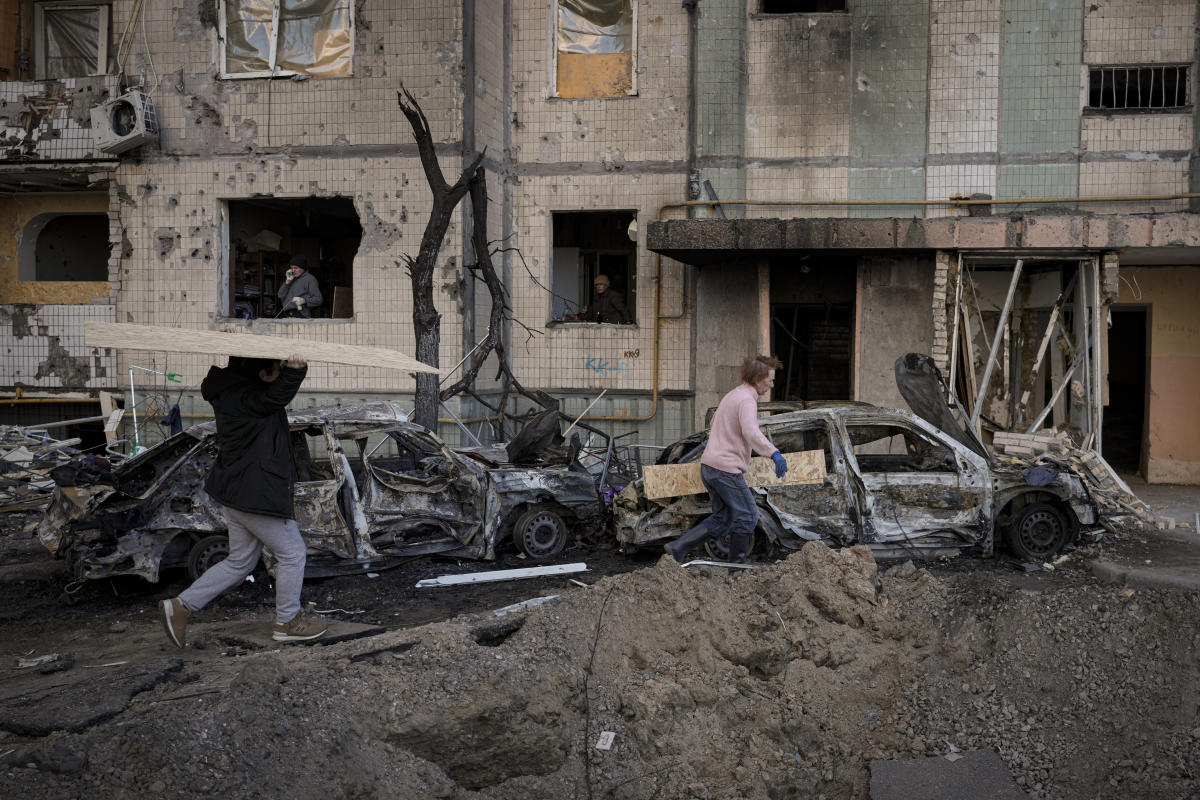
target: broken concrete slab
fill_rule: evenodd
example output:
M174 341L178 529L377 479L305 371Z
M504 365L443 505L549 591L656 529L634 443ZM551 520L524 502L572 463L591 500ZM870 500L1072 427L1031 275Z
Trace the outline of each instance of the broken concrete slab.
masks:
M993 749L965 752L953 761L944 756L905 760L873 760L870 764L870 800L957 800L968 797L978 800L1021 800L1028 797L1015 782L1008 768Z

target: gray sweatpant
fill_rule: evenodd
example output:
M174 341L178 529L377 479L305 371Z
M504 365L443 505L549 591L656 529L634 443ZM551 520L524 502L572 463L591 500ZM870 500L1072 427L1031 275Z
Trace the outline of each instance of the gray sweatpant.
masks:
M184 607L197 612L222 593L244 580L253 570L265 545L276 558L276 618L279 623L288 623L300 612L300 598L306 558L306 547L295 520L248 513L221 505L228 529L230 552L226 558L203 573L179 598Z

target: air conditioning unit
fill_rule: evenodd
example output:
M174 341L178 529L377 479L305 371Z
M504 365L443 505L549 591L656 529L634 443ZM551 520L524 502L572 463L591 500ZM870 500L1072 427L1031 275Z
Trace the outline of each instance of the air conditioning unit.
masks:
M117 154L156 140L158 132L156 115L149 96L140 90L130 90L124 94L92 108L90 113L93 138L96 148L105 153Z

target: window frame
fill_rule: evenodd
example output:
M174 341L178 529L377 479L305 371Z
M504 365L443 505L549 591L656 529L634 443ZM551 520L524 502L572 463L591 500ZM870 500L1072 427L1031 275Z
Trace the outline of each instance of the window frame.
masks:
M111 30L112 8L111 3L92 0L50 0L34 4L35 80L53 80L46 75L45 21L45 11L50 10L81 9L96 9L100 17L100 27L98 35L97 60L94 71L89 72L86 76L66 76L70 77L82 77L106 75L109 58L109 41Z
M638 64L639 0L630 0L631 12L631 79L631 85L624 95L604 95L582 98L564 97L559 93L558 78L558 45L559 1L555 0L550 5L551 28L549 68L550 97L554 99L571 100L609 100L637 96L639 92L638 81Z
M278 51L278 35L282 0L272 0L272 12L271 29L273 33L270 43L268 63L274 66L269 70L265 71L230 73L227 68L227 0L218 0L218 25L217 34L219 78L225 80L258 79L267 78L301 76L313 77L307 73L279 68L276 63ZM346 75L327 79L341 79L354 77L356 26L355 2L349 2L347 6L349 15L349 25L348 30L350 46L349 59L349 70Z
M569 303L576 303L579 308L575 311L565 310L566 315L576 314L590 303L596 274L608 274L611 282L613 274L605 273L600 263L603 256L623 256L626 260L623 276L624 282L621 290L630 321L621 327L635 328L639 326L637 307L639 253L636 239L631 240L629 248L594 246L562 245L555 239L555 218L559 215L631 215L630 223L636 223L640 210L632 208L602 208L593 210L565 209L550 211L548 223L550 240L548 264L549 291L548 323L564 323L574 326L612 324L573 320L554 316L555 291L558 263L554 254L559 248L576 250L578 257L578 272L576 276L578 296L574 298L560 296ZM589 265L585 260L585 255L591 255L595 261Z
M1192 63L1173 63L1107 64L1083 64L1082 112L1089 115L1168 113L1190 113L1193 108L1193 83L1195 77ZM1092 73L1099 72L1102 76L1119 70L1128 73L1139 73L1143 70L1150 70L1153 82L1153 70L1181 69L1184 87L1182 94L1184 104L1170 106L1130 105L1116 106L1092 105ZM1102 103L1105 89L1103 85L1098 89ZM1125 90L1127 97L1129 90L1128 81ZM1152 97L1153 87L1149 91Z

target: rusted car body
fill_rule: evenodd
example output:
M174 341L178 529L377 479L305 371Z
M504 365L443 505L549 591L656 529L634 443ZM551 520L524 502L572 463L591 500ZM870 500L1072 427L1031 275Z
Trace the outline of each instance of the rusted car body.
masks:
M594 479L567 458L533 467L510 464L504 447L452 448L423 428L409 422L399 405L384 403L306 409L288 414L293 439L296 519L309 548L308 576L352 573L382 568L414 555L442 553L457 557L491 560L506 536L533 559L548 558L561 551L576 526L601 526L605 512ZM113 485L59 486L37 533L44 545L66 561L78 580L134 574L156 583L163 568L183 566L195 577L226 553L225 524L218 504L204 492L203 480L216 454L215 423L193 427L125 462L115 470Z
M970 446L920 417L905 411L860 405L831 406L780 414L761 420L762 430L783 453L816 449L824 453L826 476L822 484L773 486L753 489L760 514L755 538L792 551L810 540L821 540L833 546L866 544L879 556L928 557L964 551L990 556L996 548L998 532L1018 555L1028 560L1049 558L1066 546L1083 526L1096 522L1096 508L1077 474L1045 464L1031 477L1032 464L998 464L981 445ZM627 546L650 546L676 537L711 513L707 494L647 501L634 483L617 497L614 512L617 539ZM708 433L701 432L667 447L657 461L662 465L699 460ZM714 542L711 554L723 557L725 544Z

